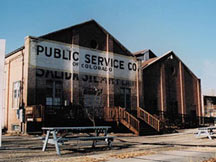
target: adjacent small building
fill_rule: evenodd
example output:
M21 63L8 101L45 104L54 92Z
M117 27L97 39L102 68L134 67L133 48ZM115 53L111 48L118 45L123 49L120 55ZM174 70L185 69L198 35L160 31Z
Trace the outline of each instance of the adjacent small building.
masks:
M216 96L214 96L204 95L203 97L204 107L204 111L205 117L214 117L215 119L216 115Z
M201 106L201 98L200 81L186 65L171 51L158 58L151 50L145 50L134 53L132 53L94 20L92 20L67 28L63 29L38 37L29 36L25 38L24 46L8 54L5 59L5 126L9 132L13 131L32 132L41 130L41 126L66 126L111 124L116 122L121 124L137 134L141 132L142 122L146 123L151 128L159 132L164 128L165 120L175 123L177 118L179 123L185 123L193 120L197 124L201 123L199 119L203 114Z
M182 124L189 124L201 122L198 117L204 116L203 115L201 103L201 89L200 80L181 60L173 51L168 52L161 57L157 57L153 55L151 51L148 52L152 55L147 54L149 59L145 59L146 51L143 55L142 64L142 70L143 94L141 99L144 108L149 112L156 115L161 119L168 119L169 123ZM136 57L137 56L141 57L143 51L141 51L140 54L136 53Z

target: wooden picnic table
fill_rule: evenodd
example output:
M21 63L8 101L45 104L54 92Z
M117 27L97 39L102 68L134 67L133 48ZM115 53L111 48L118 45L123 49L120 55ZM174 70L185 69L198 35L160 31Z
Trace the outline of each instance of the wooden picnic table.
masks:
M206 127L198 128L198 132L196 136L197 137L202 136L200 135L206 136L211 140L212 140L212 136L216 133L214 131L216 128L215 126L211 126L213 127Z
M42 130L46 131L46 135L43 146L42 151L45 151L48 143L50 144L54 144L58 155L61 155L59 147L59 145L64 143L65 142L72 140L90 141L91 140L93 141L92 146L93 147L95 147L98 140L99 141L105 141L111 149L112 145L112 141L114 140L114 137L110 136L108 136L108 129L112 127L108 126L96 126L94 127L43 127ZM74 132L81 132L87 134L87 136L75 136L70 137L71 133L73 133ZM95 134L93 135L88 132L94 132ZM103 133L103 136L100 136L101 133ZM64 133L59 133L59 132L63 132ZM50 136L50 135L52 135L51 139Z

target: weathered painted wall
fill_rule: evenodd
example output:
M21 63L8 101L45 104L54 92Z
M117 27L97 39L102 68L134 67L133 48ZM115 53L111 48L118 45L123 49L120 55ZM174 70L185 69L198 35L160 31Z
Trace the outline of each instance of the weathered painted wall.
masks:
M84 107L97 107L95 113L97 117L102 118L103 116L103 110L106 106L110 107L122 105L123 99L122 89L128 89L129 93L127 100L130 100L128 110L136 110L137 104L137 85L136 81L137 77L137 64L135 58L127 56L112 53L112 51L102 51L80 47L78 46L49 41L41 39L39 40L29 38L32 43L30 50L30 64L28 72L28 105L40 105L38 104L46 105L47 89L47 82L52 81L62 83L63 94L61 104L62 105L66 102ZM48 51L42 52L42 47L45 43L48 49L56 47L59 49L69 49L71 54L78 52L74 56L75 61L71 56L71 60L65 55L65 60L61 60L64 58L51 58L46 56ZM115 61L107 66L105 62L110 59ZM99 66L102 68L112 69L107 71L102 70L98 70ZM90 66L98 68L96 69L88 69ZM96 95L95 89L101 93ZM82 64L88 65L87 69ZM98 100L95 105L94 100ZM84 57L87 55L91 57ZM70 66L74 64L75 62L75 66ZM44 45L43 49L45 49Z

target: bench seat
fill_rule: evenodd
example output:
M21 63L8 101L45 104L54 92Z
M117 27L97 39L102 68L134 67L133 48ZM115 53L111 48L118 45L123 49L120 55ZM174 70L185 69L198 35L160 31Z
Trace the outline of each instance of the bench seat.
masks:
M69 137L59 138L58 141L62 141L77 140L85 141L94 140L105 140L109 141L109 140L113 141L114 139L114 137L112 136L96 136L88 137L90 136L86 137L85 136L83 137Z

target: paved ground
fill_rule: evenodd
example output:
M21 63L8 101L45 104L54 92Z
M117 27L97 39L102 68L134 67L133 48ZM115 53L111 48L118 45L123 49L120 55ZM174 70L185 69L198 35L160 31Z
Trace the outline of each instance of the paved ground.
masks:
M71 161L80 162L100 162L104 161L111 162L142 162L149 161L156 162L158 161L169 162L173 161L178 162L189 161L189 162L206 160L212 157L216 157L216 138L210 140L206 137L196 138L193 133L196 132L196 129L191 129L187 130L181 130L180 133L162 135L150 136L142 136L136 137L132 135L118 134L113 134L116 138L113 145L113 147L110 151L104 144L97 146L95 150L91 148L91 142L70 142L69 144L61 146L61 150L62 156L57 156L53 145L49 145L49 146L46 152L41 152L42 146L42 142L39 136L3 136L3 147L0 151L0 162L16 162L20 161L25 162L34 162L38 161L43 162L67 162Z
M112 162L110 161L115 162L156 162L158 161L163 162L190 162L194 161L195 162L201 161L209 159L209 157L215 157L215 153L211 152L204 152L188 150L181 150L177 151L163 151L159 153L153 155L139 156L131 158L123 159L112 159L108 161Z

